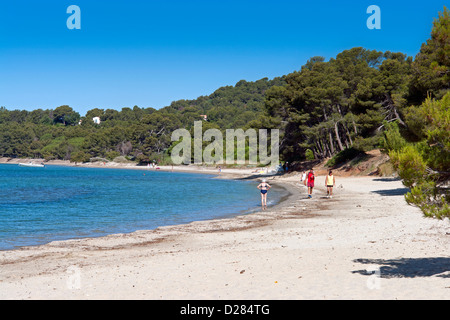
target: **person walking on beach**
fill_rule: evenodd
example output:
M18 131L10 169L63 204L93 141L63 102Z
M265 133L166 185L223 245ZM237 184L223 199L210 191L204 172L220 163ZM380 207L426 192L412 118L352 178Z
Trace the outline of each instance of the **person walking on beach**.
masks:
M309 173L308 173L307 177L305 181L305 186L307 186L308 190L308 198L312 198L312 194L314 186L315 178L314 172L312 168L311 168Z
M267 194L269 190L272 187L266 182L266 178L261 181L263 182L259 184L257 188L261 191L261 196L262 210L266 210L267 208Z
M301 182L306 181L306 175L307 175L306 171L303 171L303 173L301 177L301 180L299 181L303 181Z
M333 188L335 185L335 178L331 170L330 170L328 175L326 176L325 181L325 185L327 189L327 198L332 198L333 192Z

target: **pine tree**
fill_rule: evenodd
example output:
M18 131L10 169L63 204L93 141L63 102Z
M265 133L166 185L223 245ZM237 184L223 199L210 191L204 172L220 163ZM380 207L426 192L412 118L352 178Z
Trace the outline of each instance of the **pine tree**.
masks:
M443 12L439 13L439 18L435 20L430 39L422 45L421 49L414 62L413 67L413 77L411 89L411 95L415 102L420 103L429 95L438 99L444 96L446 92L450 89L450 10L444 6Z

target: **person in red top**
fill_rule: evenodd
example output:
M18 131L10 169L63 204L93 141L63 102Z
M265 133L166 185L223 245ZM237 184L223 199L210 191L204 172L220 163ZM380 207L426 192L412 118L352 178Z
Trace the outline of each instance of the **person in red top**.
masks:
M307 177L305 181L305 186L309 187L308 188L308 198L312 198L312 194L314 186L315 178L314 172L312 168L311 167L309 174L308 172Z

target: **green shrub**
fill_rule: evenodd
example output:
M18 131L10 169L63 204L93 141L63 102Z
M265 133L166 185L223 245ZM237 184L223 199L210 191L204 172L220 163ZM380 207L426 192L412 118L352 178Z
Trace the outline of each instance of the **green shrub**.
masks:
M315 157L313 151L309 149L307 149L305 153L306 160L310 161L315 160Z
M353 159L357 157L365 154L365 153L352 147L353 148L349 148L345 149L341 152L336 155L331 159L327 162L326 166L328 167L332 167L336 166Z

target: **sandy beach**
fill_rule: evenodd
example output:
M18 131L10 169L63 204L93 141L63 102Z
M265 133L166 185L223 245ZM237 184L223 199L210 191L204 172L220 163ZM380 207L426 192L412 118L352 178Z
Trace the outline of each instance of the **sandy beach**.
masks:
M269 178L269 183L276 183L288 189L292 195L280 204L266 211L228 219L198 222L100 238L55 242L41 246L0 252L0 299L223 299L284 300L311 299L450 299L450 222L425 219L419 209L407 205L403 196L406 190L400 181L392 178L368 177L337 177L334 199L325 198L324 176L318 177L313 199L306 199L306 188L300 184L298 174L290 174L286 176ZM227 178L239 177L239 173L229 170Z

